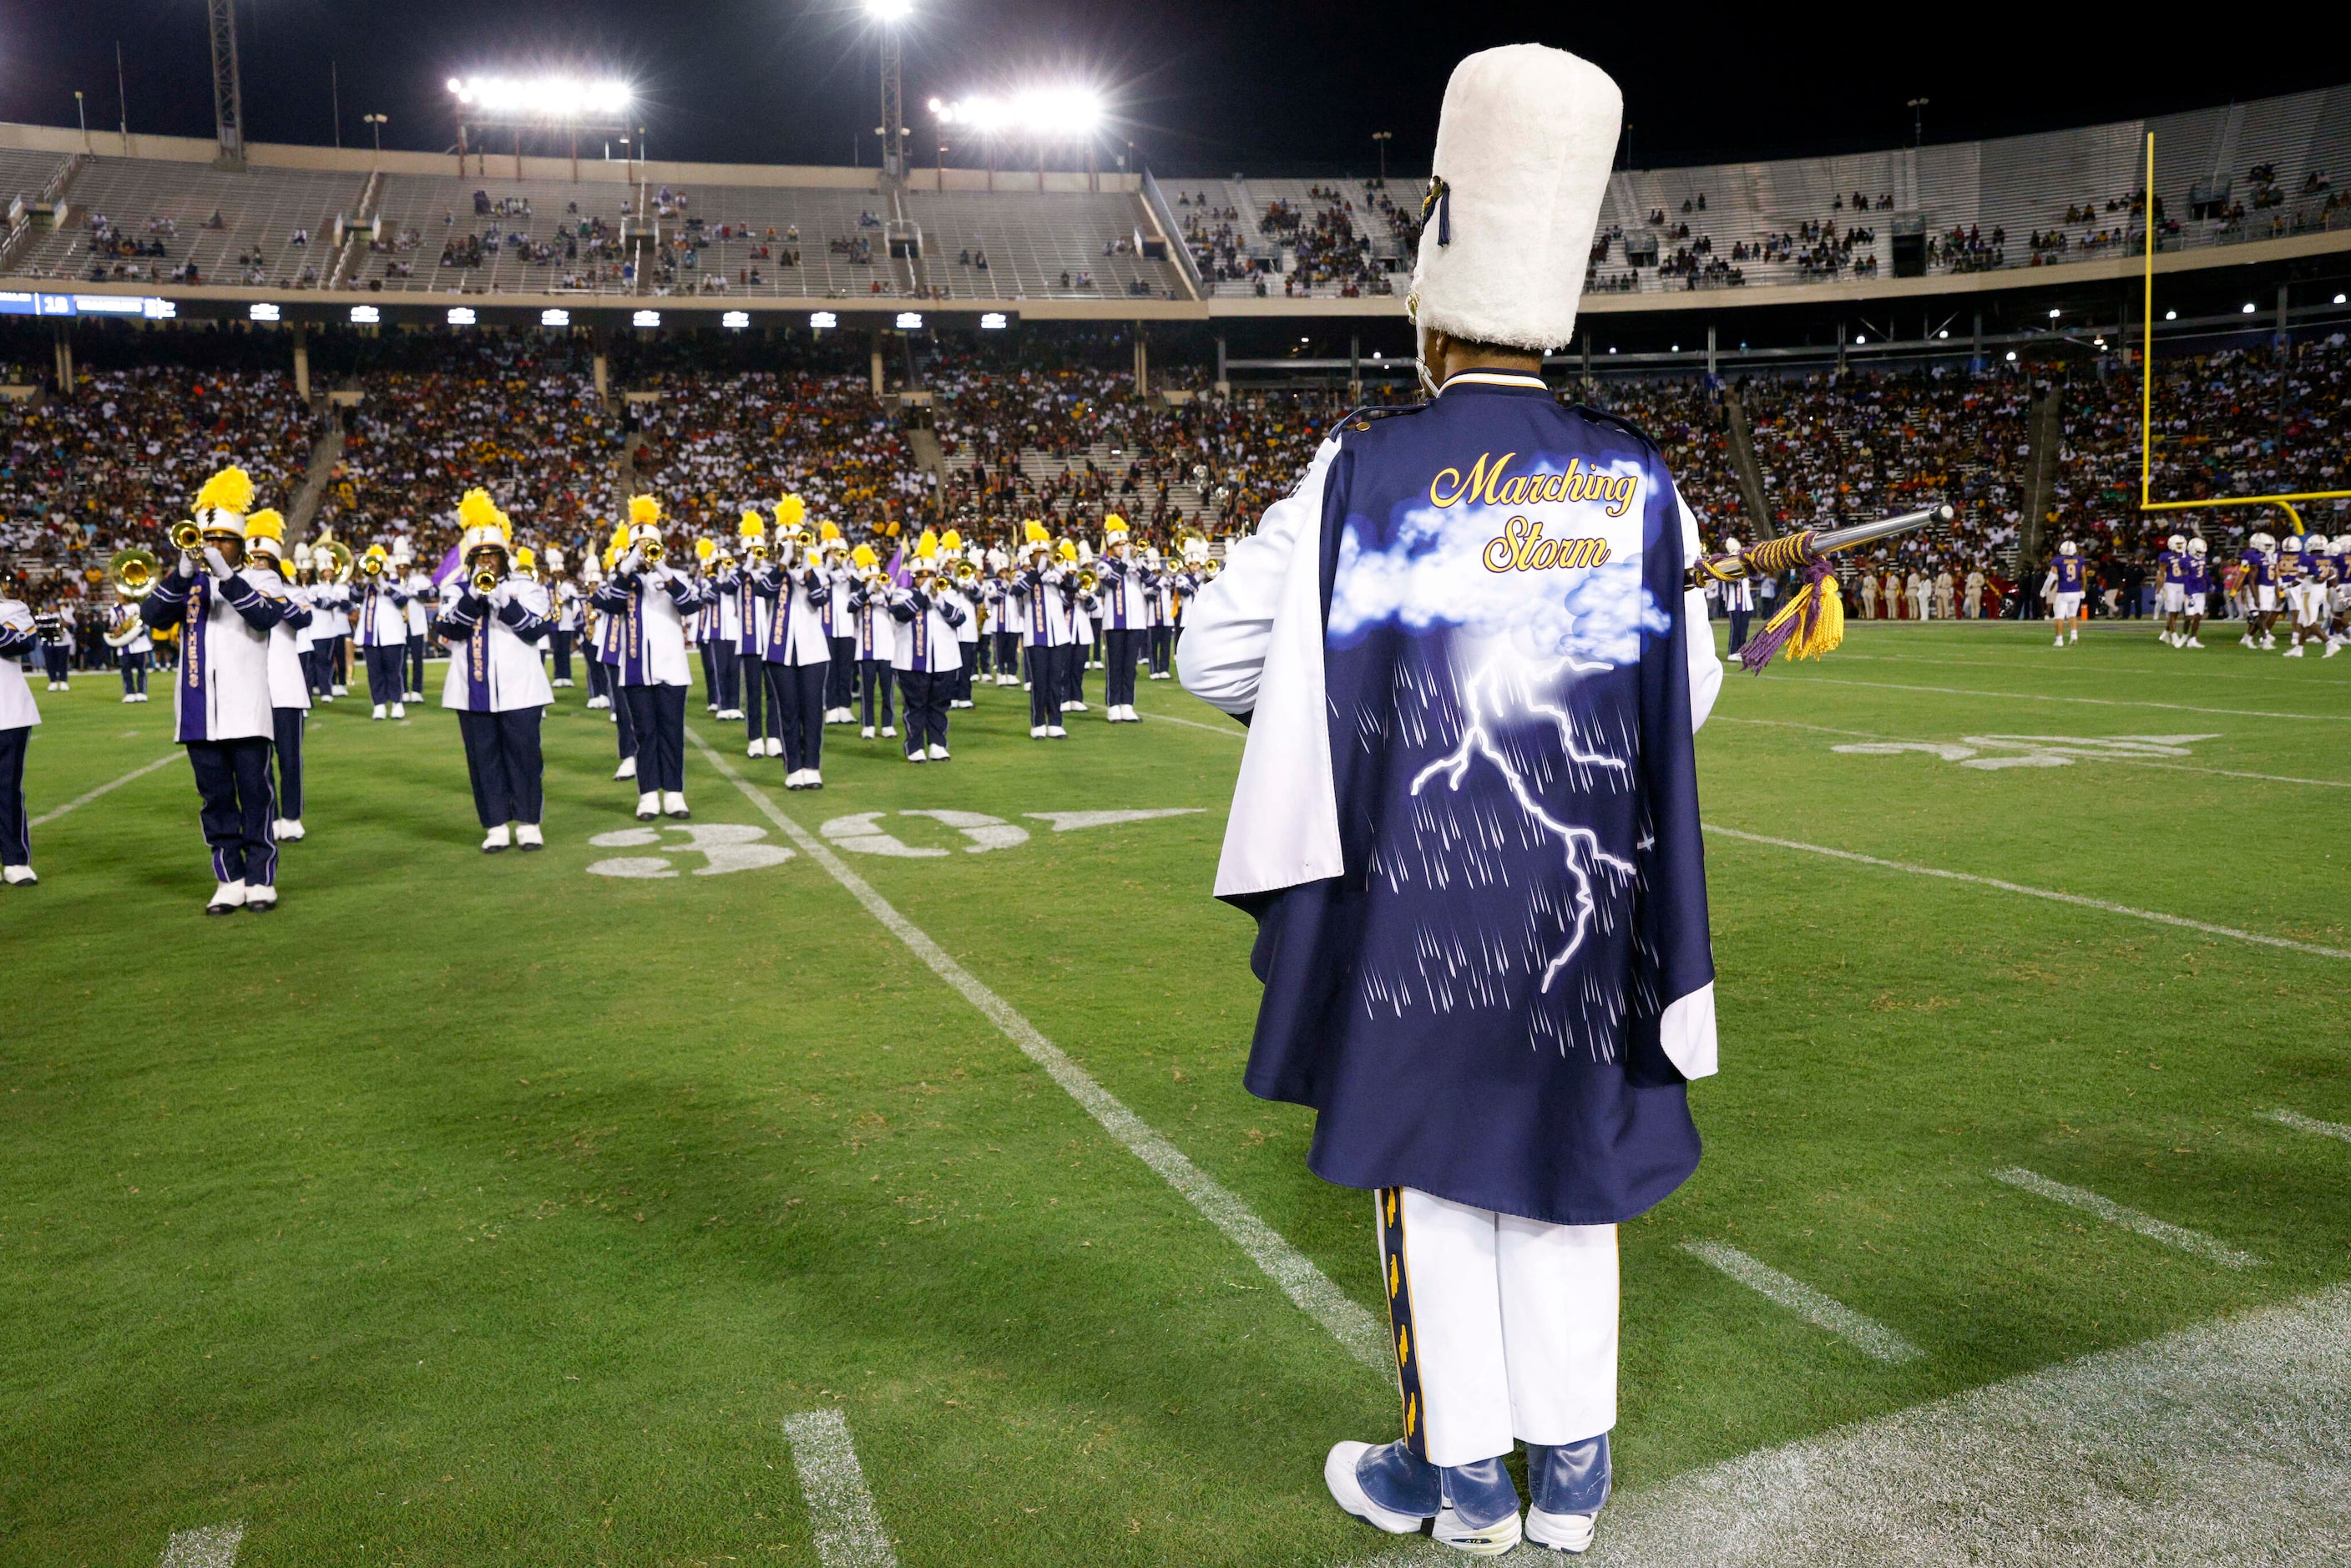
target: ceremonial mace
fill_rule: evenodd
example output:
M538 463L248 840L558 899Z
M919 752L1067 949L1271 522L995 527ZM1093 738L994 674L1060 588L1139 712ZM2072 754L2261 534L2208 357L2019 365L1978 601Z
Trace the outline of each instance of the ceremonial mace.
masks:
M1808 580L1740 650L1740 664L1750 673L1760 673L1783 647L1792 660L1819 656L1842 643L1844 615L1837 581L1827 562L1830 555L1931 523L1950 523L1956 513L1947 502L1870 522L1828 530L1807 529L1761 543L1733 554L1701 558L1686 571L1686 585L1692 588L1793 570L1804 571Z

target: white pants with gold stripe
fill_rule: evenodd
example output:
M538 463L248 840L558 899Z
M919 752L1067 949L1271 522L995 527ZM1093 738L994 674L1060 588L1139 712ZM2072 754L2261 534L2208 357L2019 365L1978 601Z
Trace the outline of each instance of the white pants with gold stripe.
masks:
M1384 1281L1387 1289L1407 1439L1415 1452L1439 1467L1462 1465L1510 1452L1515 1441L1557 1446L1581 1442L1614 1428L1618 1350L1619 1277L1616 1227L1548 1224L1448 1201L1414 1189L1395 1186L1375 1192Z

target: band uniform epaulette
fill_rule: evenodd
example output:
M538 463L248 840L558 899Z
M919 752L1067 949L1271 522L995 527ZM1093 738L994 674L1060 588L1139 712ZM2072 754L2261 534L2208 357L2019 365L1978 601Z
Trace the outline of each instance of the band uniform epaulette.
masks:
M1662 455L1657 444L1632 421L1621 415L1586 404L1578 403L1568 406L1567 412L1583 417L1595 423L1618 429L1639 441L1653 453Z
M1408 404L1366 405L1349 412L1326 433L1326 439L1341 436L1349 432L1369 430L1374 421L1417 413L1430 405L1426 402Z

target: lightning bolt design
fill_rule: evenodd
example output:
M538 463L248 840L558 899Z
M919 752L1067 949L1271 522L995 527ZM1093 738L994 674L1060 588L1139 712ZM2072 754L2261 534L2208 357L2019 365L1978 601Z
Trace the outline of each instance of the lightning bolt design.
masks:
M1604 851L1593 831L1558 820L1528 787L1520 768L1495 737L1494 725L1515 712L1549 720L1555 726L1564 755L1575 766L1624 772L1628 766L1622 758L1584 747L1567 712L1544 697L1562 675L1604 670L1611 666L1566 658L1538 664L1504 654L1489 656L1462 682L1463 728L1454 751L1426 766L1413 780L1410 791L1416 798L1432 779L1445 775L1447 788L1458 792L1472 764L1481 757L1495 767L1522 810L1546 833L1560 841L1566 871L1574 882L1571 936L1545 967L1539 989L1545 992L1583 945L1597 909L1592 878L1601 869L1629 879L1638 873L1635 864Z

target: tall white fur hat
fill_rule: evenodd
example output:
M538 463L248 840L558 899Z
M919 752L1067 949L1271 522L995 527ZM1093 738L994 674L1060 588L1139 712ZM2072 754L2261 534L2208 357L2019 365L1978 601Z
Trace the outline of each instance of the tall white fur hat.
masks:
M1614 158L1622 115L1622 92L1602 69L1565 51L1538 45L1514 45L1479 51L1457 65L1444 96L1412 291L1416 321L1425 329L1478 341L1542 352L1571 342L1592 245Z

